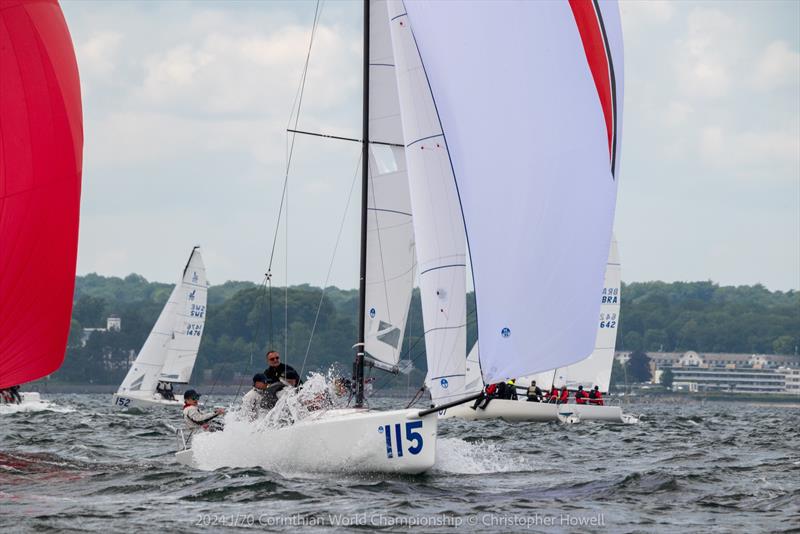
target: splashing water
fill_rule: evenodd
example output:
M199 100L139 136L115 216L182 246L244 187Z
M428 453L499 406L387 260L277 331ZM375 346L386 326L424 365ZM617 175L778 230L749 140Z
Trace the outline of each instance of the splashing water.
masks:
M67 407L60 406L50 401L40 400L42 401L28 402L24 402L20 404L0 404L0 414L6 415L8 414L49 411L60 413L70 413L75 411L75 409Z
M278 430L333 409L344 407L348 397L342 394L340 379L331 370L326 375L312 373L301 388L286 387L278 393L278 402L267 414L254 422L239 408L225 414L223 431L194 434L192 442L193 458L198 467L205 470L212 470L223 466L232 467L246 467L257 466L278 472L286 472L294 469L292 436Z
M523 457L511 454L503 450L495 444L484 441L471 443L459 438L439 438L437 442L436 455L436 462L433 468L433 472L457 474L478 474L510 472L534 471L534 467Z

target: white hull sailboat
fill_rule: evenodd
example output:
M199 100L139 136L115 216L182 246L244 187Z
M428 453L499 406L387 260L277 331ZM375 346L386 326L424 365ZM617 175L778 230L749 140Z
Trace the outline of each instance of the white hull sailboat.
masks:
M372 472L418 474L426 471L434 465L437 433L437 419L435 413L419 416L419 410L377 411L353 408L320 411L290 426L252 434L250 438L257 450L256 457L248 457L240 460L246 465L258 464L276 467L286 466L298 471L331 472ZM209 433L194 436L192 449L177 452L176 457L180 463L197 468L215 467L219 452L210 443L215 435Z
M183 395L172 394L172 399L158 391L160 386L189 383L202 336L207 308L207 283L205 269L199 247L194 247L181 276L132 366L113 398L113 406L120 408L142 408L160 406L179 407L183 405Z
M569 403L560 405L526 401L525 390L534 380L543 391L549 391L553 385L558 389L564 384L573 392L581 385L588 392L597 386L604 396L608 393L613 362L621 298L620 262L616 240L612 240L605 274L594 352L584 360L563 368L550 370L516 380L518 400L492 399L486 409L473 410L467 406L458 406L439 413L441 418L457 417L470 420L484 420L498 418L511 422L534 421L538 422L563 421L570 418L570 422L585 421L596 421L620 423L638 422L638 417L623 413L621 406L577 404L572 397ZM467 392L478 392L483 388L476 345L467 357Z
M359 332L352 384L355 408L318 410L285 426L268 428L248 435L248 444L237 443L235 453L226 465L246 466L283 464L305 471L375 472L417 474L430 470L435 461L438 420L435 412L411 409L384 411L368 409L364 397L364 366L397 373L414 280L415 266L414 239L400 107L394 68L394 53L390 33L390 21L385 0L365 0L364 5L365 20L364 43L364 113L362 140L361 258L359 296ZM233 428L226 422L225 431L213 433L195 433L176 456L180 463L200 468L215 468L220 455L215 448Z

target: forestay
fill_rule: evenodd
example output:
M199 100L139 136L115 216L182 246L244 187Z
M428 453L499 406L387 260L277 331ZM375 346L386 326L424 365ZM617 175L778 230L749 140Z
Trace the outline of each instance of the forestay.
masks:
M466 332L466 240L462 215L446 143L415 44L400 2L390 2L389 7L405 143L411 201L413 208L428 371L426 382L434 402L442 402L463 395L465 375Z
M408 73L419 72L418 83L409 83L408 99L400 91L416 219L418 215L412 154L447 147L466 225L476 297L481 365L484 381L488 383L570 364L587 357L593 351L599 307L596 296L602 289L615 205L623 77L621 29L617 3L568 2L413 2L397 4L392 28L395 39L403 27L412 32L424 69L407 68ZM436 108L425 114L409 111L426 91L432 95ZM451 208L437 203L432 211L441 216ZM421 274L427 269L418 246ZM444 166L445 155L435 161ZM403 46L405 58L411 46ZM430 195L438 203L443 196Z
M370 142L368 207L365 336L366 352L375 359L394 366L399 361L414 281L415 268L414 237L400 114L386 5L385 0L372 0L370 8L370 53L369 120Z

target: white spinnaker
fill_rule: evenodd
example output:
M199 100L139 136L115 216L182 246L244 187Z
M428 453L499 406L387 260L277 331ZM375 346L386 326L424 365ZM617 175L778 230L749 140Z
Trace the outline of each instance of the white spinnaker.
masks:
M415 266L414 235L401 124L393 55L385 0L372 0L370 7L370 53L369 130L370 142L367 241L367 262L365 330L366 352L375 359L393 366L399 361L414 282Z
M438 115L419 119L417 131L435 130L440 122L450 156L466 225L476 297L481 366L485 383L490 383L573 363L587 357L593 351L599 307L595 297L601 289L610 242L616 195L604 110L569 2L531 2L417 1L406 3L392 23L393 35L402 24L412 29ZM614 2L602 2L601 10L615 74L616 124L621 122L622 82L622 41L618 7ZM429 89L420 82L413 89L418 95ZM406 104L401 92L401 105L406 126Z
M586 359L566 367L547 371L518 380L519 385L529 385L531 380L535 380L540 387L548 388L553 384L557 387L564 385L573 390L582 385L587 390L593 389L597 385L602 392L607 392L609 387L616 341L620 307L621 271L617 242L613 239L610 247L604 282L600 298L600 313L597 324L595 348L591 355Z
M205 269L199 247L194 247L183 273L181 281L177 287L175 314L172 339L168 343L167 357L159 374L159 380L175 383L188 383L190 379L197 356L206 318L207 292L208 287Z
M412 34L404 23L403 3L390 1L389 7L402 121L415 230L418 267L428 369L426 383L435 404L463 396L465 375L466 333L466 239L458 194L441 128Z

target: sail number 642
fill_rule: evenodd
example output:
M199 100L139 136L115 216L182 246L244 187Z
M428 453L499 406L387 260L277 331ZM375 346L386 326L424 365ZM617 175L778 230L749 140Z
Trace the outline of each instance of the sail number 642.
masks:
M387 458L401 457L404 455L404 442L402 432L402 423L396 423L393 428L392 425L385 425L378 428L379 432L384 434L386 445ZM413 455L417 455L422 451L424 443L422 435L417 430L423 427L423 421L411 421L405 423L405 439L406 451ZM413 445L407 446L412 443L413 441Z

